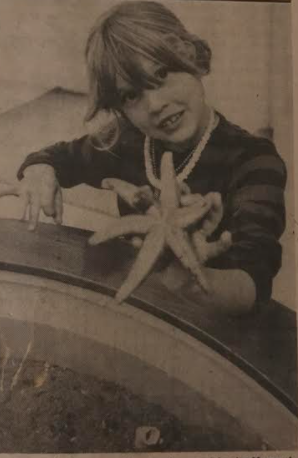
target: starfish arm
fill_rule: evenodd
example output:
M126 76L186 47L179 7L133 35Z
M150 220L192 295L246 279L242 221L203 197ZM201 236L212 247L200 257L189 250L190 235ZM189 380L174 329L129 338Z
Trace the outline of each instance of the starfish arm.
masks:
M221 221L223 217L223 211L224 211L222 202L222 198L220 194L216 192L211 192L204 196L205 200L210 204L210 212L208 216L203 223L202 228L206 236L210 236L217 228Z
M173 215L173 224L183 229L185 229L190 226L197 223L210 211L211 205L209 202L201 201L191 205L176 209Z
M98 231L89 239L89 245L95 245L104 242L117 237L122 236L129 234L146 234L155 223L156 225L156 218L146 215L129 215L119 218L115 219L111 224L105 225Z
M136 289L145 278L150 271L164 249L165 241L164 228L160 225L156 225L147 235L139 252L136 260L128 276L116 294L115 298L118 303L122 302Z
M208 283L206 278L202 270L202 265L199 261L196 256L190 240L187 234L183 230L179 228L169 227L167 233L166 237L166 241L174 253L178 258L183 265L194 275L198 283L202 290L208 293L209 289Z
M160 200L162 209L167 210L179 207L180 199L180 191L179 186L177 182L176 177L173 161L173 156L171 152L165 152L162 157L161 162L161 189Z

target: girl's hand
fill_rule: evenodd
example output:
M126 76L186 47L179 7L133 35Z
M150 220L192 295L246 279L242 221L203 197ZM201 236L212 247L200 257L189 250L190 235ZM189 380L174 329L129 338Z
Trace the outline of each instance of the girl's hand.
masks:
M150 187L146 185L139 187L133 184L123 180L115 178L107 178L102 180L101 187L104 189L110 190L114 192L119 196L133 209L139 212L144 213L150 211L150 208L153 208L154 201L154 197L152 191ZM134 236L129 239L132 245L136 248L140 248L143 242L141 238L137 236Z
M203 197L199 194L186 194L181 197L181 205L190 205L202 199L210 203L211 209L202 221L201 228L192 234L192 239L200 261L204 264L207 260L218 256L229 249L232 243L232 240L230 232L226 231L222 233L220 238L214 242L208 242L207 239L217 228L223 216L223 207L220 193L209 193Z
M203 197L201 194L191 194L188 186L184 183L180 184L181 202L181 206L187 206L195 203L201 200L206 201L210 204L211 208L207 215L203 219L200 230L196 231L191 235L199 258L202 263L205 263L209 258L217 256L228 249L231 245L231 236L229 232L224 232L218 241L210 243L206 240L215 230L222 219L223 213L223 207L221 197L219 193L209 193ZM150 186L143 186L139 187L120 179L112 178L107 178L102 181L102 188L111 190L115 192L131 207L139 212L146 213L154 212L154 197ZM143 241L139 236L133 236L130 241L135 248L141 248Z
M140 212L145 212L153 205L154 201L152 190L147 185L139 187L135 185L120 179L114 178L107 178L102 181L101 185L103 189L114 191L118 195L132 208Z
M58 182L54 168L52 166L45 164L37 164L27 168L24 173L24 178L20 184L22 189L21 193L24 200L24 204L23 219L25 219L28 208L29 214L29 230L35 230L40 216L40 210L43 210L44 214L49 217L52 217L57 224L62 224L63 206L62 192Z
M23 209L22 220L26 219L27 211L28 213L29 224L28 229L32 231L36 229L40 214L40 210L42 209L45 215L48 216L53 217L57 224L62 224L63 205L61 189L57 180L54 168L46 164L37 164L28 167L25 171L23 180L15 185L3 185L0 189L0 197L10 195L21 197L23 204Z
M181 199L181 203L183 206L187 206L197 202L201 200L207 202L212 206L210 210L202 222L200 231L203 235L207 237L211 235L215 231L219 224L223 216L223 207L220 193L212 192L203 196L199 194L188 194L182 195Z

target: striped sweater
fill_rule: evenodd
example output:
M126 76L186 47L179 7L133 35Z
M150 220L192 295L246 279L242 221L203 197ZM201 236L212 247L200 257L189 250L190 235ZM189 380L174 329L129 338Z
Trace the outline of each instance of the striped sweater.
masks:
M215 239L224 230L229 230L232 234L233 244L229 251L209 262L209 267L220 269L242 269L251 276L256 286L258 304L268 301L271 295L272 281L280 268L282 251L279 239L285 228L284 192L286 181L286 171L284 163L271 141L254 136L232 124L219 114L220 120L201 156L199 161L187 179L187 183L193 193L205 194L209 192L220 192L224 207L224 215L220 225L213 235ZM100 187L102 179L108 177L116 177L140 185L148 184L144 164L143 151L144 135L130 127L123 133L113 150L103 152L98 150L88 135L70 142L61 142L29 155L18 172L18 178L22 179L24 169L31 164L46 163L55 167L58 180L62 187L71 187L81 183L86 183L95 187ZM162 145L156 144L156 158L157 164L163 151ZM174 156L175 166L181 164L185 156ZM124 203L119 201L120 211L123 213L128 211Z

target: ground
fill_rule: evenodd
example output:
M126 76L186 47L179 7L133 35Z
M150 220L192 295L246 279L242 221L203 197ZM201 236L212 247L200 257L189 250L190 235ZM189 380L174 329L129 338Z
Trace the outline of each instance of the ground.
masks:
M1 385L0 398L0 452L13 453L21 452L28 453L131 452L138 450L136 439L137 428L144 426L155 427L160 433L160 440L154 445L142 449L139 451L172 451L260 449L262 444L257 438L251 443L251 438L230 436L227 432L210 430L202 425L196 428L185 426L176 418L157 405L148 403L117 384L90 376L76 373L69 369L50 365L44 362L27 361L19 374L19 378L11 390L11 383L20 365L20 361L11 359L6 366Z

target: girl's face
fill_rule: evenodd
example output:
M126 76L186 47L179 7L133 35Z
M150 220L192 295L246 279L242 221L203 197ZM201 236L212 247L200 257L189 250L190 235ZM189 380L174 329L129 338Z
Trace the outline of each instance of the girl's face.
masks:
M160 85L140 91L136 90L121 78L117 76L117 86L121 95L122 111L132 124L145 134L155 139L161 140L165 145L173 151L184 151L195 146L199 140L205 128L208 111L205 102L203 86L199 77L183 72L169 72L165 67L140 56L141 64L145 71L160 80Z

